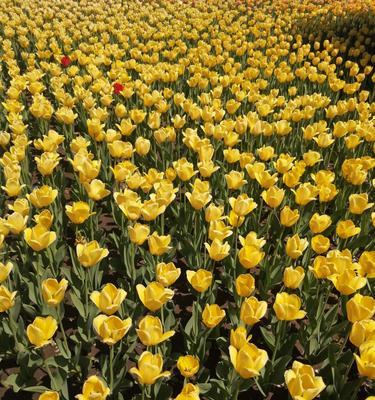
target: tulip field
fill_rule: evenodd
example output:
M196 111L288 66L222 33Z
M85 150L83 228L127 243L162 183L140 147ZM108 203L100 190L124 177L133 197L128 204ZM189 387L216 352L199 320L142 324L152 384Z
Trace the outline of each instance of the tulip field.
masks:
M0 400L313 400L375 400L375 1L364 0L0 0Z

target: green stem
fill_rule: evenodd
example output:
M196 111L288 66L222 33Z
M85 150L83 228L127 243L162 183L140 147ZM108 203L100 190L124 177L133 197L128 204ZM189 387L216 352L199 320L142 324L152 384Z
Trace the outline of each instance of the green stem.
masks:
M62 321L61 308L61 306L60 305L57 311L58 321L63 338L64 342L67 352L68 354L69 350L69 347L67 339L64 328Z
M262 396L266 397L266 395L263 390L259 383L258 378L259 377L254 377L254 380L256 385L258 389L262 395Z
M114 345L113 345L111 346L110 347L110 357L109 361L110 375L110 388L112 395L113 393L114 388L113 385L113 368L114 350Z
M51 387L55 389L56 388L58 387L55 384L53 376L49 367L47 363L47 362L44 363L45 369L50 379L51 383Z
M272 363L274 363L278 350L279 350L280 342L282 339L284 331L284 325L285 327L284 321L278 321L276 329L276 340L275 347L272 358Z

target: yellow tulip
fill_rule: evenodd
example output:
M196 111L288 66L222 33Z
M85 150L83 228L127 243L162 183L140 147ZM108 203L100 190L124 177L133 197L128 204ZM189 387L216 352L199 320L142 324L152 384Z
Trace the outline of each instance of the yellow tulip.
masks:
M124 337L131 327L132 321L130 317L122 321L119 317L111 315L111 316L101 314L94 318L93 323L94 328L96 332L100 337L103 343L111 346L115 344Z
M59 400L60 398L59 393L55 391L44 391L38 398L38 400Z
M358 276L354 270L347 269L341 273L333 274L327 278L332 281L335 287L341 294L345 295L349 295L354 293L366 285L368 279Z
M361 214L366 210L370 208L375 204L373 203L368 203L368 195L367 193L364 193L360 194L353 194L349 196L349 211L354 214L360 215Z
M160 235L156 232L153 232L148 238L148 242L149 250L152 255L159 256L169 251L171 248L169 245L171 241L171 236L169 235Z
M211 272L207 270L203 269L200 269L196 271L188 270L186 272L187 280L192 286L195 290L201 293L205 291L211 286L213 278L213 276Z
M83 244L79 243L76 247L76 252L78 259L82 266L87 267L91 267L100 262L104 258L108 256L109 252L108 250L100 247L98 242L96 240Z
M174 293L173 290L164 287L161 283L157 282L151 282L146 287L139 283L136 287L137 292L140 299L145 307L154 312L158 310L166 303L173 298Z
M319 234L325 230L331 225L332 221L330 216L324 214L322 215L317 214L319 213L314 213L309 222L309 226L311 231L315 234Z
M144 351L141 355L138 361L138 367L132 367L129 372L137 377L140 383L144 385L150 385L154 384L157 380L161 378L170 376L170 372L166 371L162 372L163 364L163 360L161 355L159 354L154 355L148 351Z
M199 393L200 393L199 388L199 387L192 384L193 383L188 383L183 386L182 390L175 399L176 400L200 400Z
M238 350L233 346L229 346L230 359L235 369L240 376L244 379L249 379L258 376L260 372L264 367L268 360L268 356L266 351L261 349L257 348L254 344L246 343Z
M234 347L238 350L240 350L245 344L249 342L252 336L252 335L247 336L247 330L244 326L240 326L233 330L232 328L230 335L230 345Z
M7 279L9 275L13 268L13 264L10 262L8 262L5 264L1 262L0 263L0 283L1 283Z
M25 198L19 198L15 200L13 204L9 204L8 207L11 210L15 212L17 212L24 216L28 216L29 212L30 209L28 200Z
M286 384L288 388L290 394L293 400L298 400L302 399L311 400L318 396L326 387L321 377L316 377L314 369L310 365L303 364L297 361L293 361L292 369L287 370L284 375Z
M91 399L100 400L105 400L108 396L110 394L110 390L102 379L94 375L92 375L84 382L82 390L82 394L79 394L76 396L77 400L93 400Z
M264 301L259 301L256 297L252 296L245 299L241 306L240 314L240 318L245 324L250 325L254 325L260 321L260 319L264 317L267 311L267 303Z
M26 333L29 340L36 348L44 346L48 344L52 341L52 338L55 333L57 329L57 322L51 315L46 317L36 317L33 322L27 326Z
M163 327L161 322L159 318L150 315L146 315L139 323L139 329L136 330L139 338L142 343L146 346L155 346L164 341L167 340L175 334L175 331L171 330L172 331L163 332Z
M20 233L26 229L26 225L28 220L28 217L21 214L17 212L13 212L12 214L8 215L7 219L4 225L11 233L16 235Z
M297 268L289 267L285 268L284 272L283 273L283 282L285 286L286 287L292 289L297 289L301 284L305 276L305 273L303 268L299 266L295 267Z
M225 311L220 308L217 304L211 304L213 305L206 304L206 305L203 311L202 316L203 323L209 328L213 328L219 324L223 319L225 316Z
M139 223L137 223L132 226L128 225L128 231L129 237L131 242L138 245L142 245L147 239L149 235L150 231L150 229L148 225L144 225Z
M111 193L109 190L105 189L105 185L101 180L97 179L93 179L90 183L86 182L83 183L89 198L95 201L98 201L109 195Z
M276 317L280 320L293 321L291 320L301 319L305 317L306 313L305 311L300 310L301 306L301 299L297 295L293 294L289 295L288 293L283 292L281 293L277 293L273 308L276 314Z
M45 185L38 188L34 189L31 193L26 195L27 199L31 202L34 207L38 208L42 208L47 207L54 201L57 196L58 192L56 189L52 189L49 185Z
M342 220L337 223L336 228L336 232L338 236L342 239L347 239L353 236L357 235L361 232L361 228L355 226L354 222L351 220Z
M55 307L61 303L64 298L65 292L69 283L66 279L62 279L59 283L56 279L48 278L42 282L42 293L44 301L49 305Z
M375 276L375 251L364 251L361 255L359 259L359 273L363 276L367 275L368 278L374 278ZM1 276L1 272L0 273L0 277ZM0 266L0 272L1 268Z
M56 233L48 230L45 226L38 224L32 228L26 228L24 232L24 238L27 244L35 251L40 251L45 249L51 245L56 239Z
M324 253L328 251L330 247L330 242L329 238L319 234L312 237L311 242L311 247L314 252L318 254L320 254Z
M366 377L372 380L375 380L375 340L371 340L366 342L361 345L359 349L361 355L354 354L354 355L359 373L361 376Z
M261 193L262 198L269 207L274 208L278 207L284 199L285 191L275 186L271 186L271 187Z
M95 291L91 293L90 298L91 300L100 311L108 315L111 315L118 311L127 294L126 290L116 288L112 283L107 283L99 293L99 291Z
M0 313L4 312L8 310L12 307L14 306L14 300L17 293L16 291L12 292L9 291L5 286L1 285L0 288Z
M244 268L249 269L256 267L263 259L265 255L265 253L261 251L258 247L251 245L244 245L238 253L238 258L240 262L240 263Z
M205 246L208 252L210 258L215 261L220 261L222 260L229 255L230 247L229 243L224 242L224 243L218 239L214 239L211 244L205 243Z
M72 205L67 205L65 206L65 210L66 214L71 222L75 224L81 224L86 221L89 217L95 214L95 212L90 212L90 207L87 203L82 201L77 201L79 202L73 202Z
M357 293L348 301L346 305L347 317L348 320L353 323L357 321L365 320L366 319L370 319L374 316L375 312L375 299L370 296L364 296L358 293Z
M181 269L180 268L176 268L175 264L172 262L167 263L161 262L163 263L158 263L156 267L156 280L162 284L166 287L171 286L179 277L181 273Z
M236 279L235 283L236 289L238 295L244 297L249 297L251 294L255 289L255 281L254 277L250 274L240 274Z
M354 322L352 326L349 338L351 343L357 347L359 347L364 343L371 340L375 340L375 321L371 319L365 319L363 320Z
M280 221L281 225L288 227L295 225L295 223L299 220L300 216L298 209L292 210L289 206L284 206L280 213Z
M17 197L21 192L23 187L25 187L25 185L23 184L21 185L18 178L14 177L12 178L8 178L6 181L6 182L5 186L1 186L1 187L6 193L9 197Z
M253 199L248 197L247 194L242 194L237 197L238 198L231 197L229 198L229 202L232 209L239 217L244 216L245 216L255 209L257 206Z
M35 222L39 225L43 225L46 229L49 229L53 223L54 217L51 212L47 209L45 209L38 214L34 216L34 218Z
M296 259L300 257L308 246L308 240L306 239L301 239L297 233L293 236L288 238L287 243L285 248L286 252L287 255L293 259Z
M189 378L193 376L198 372L199 368L199 359L195 356L189 355L185 355L187 356L180 356L177 361L177 367L180 372L185 378Z
M247 180L244 179L244 174L243 172L235 171L230 171L229 174L225 174L226 184L227 182L228 189L232 190L236 190L240 189L243 185L247 183Z

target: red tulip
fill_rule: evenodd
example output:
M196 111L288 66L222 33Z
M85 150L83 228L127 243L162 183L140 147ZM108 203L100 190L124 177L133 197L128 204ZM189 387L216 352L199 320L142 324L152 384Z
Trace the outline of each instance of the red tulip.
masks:
M114 92L115 94L119 94L124 88L124 86L120 83L116 82L113 84Z
M61 59L61 65L65 68L67 68L71 63L72 62L69 56L63 56Z

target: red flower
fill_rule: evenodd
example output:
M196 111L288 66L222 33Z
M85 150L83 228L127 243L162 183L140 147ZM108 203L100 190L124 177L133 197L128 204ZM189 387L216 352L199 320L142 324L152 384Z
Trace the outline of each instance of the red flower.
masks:
M113 85L114 91L115 94L119 94L123 89L124 91L124 86L120 83L119 82L115 82Z
M71 64L71 60L69 56L63 56L61 59L61 65L65 68L66 68Z

